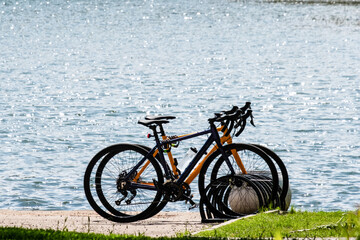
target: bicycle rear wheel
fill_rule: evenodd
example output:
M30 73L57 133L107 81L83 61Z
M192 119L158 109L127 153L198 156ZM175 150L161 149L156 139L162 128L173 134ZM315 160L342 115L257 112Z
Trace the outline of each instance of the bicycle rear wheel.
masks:
M109 153L116 149L120 144L116 144L118 145L113 145L105 148L97 153L91 160L87 166L84 176L84 178L83 182L85 195L90 205L95 211L101 215L103 211L104 213L102 214L107 215L106 208L104 212L104 207L100 201L97 195L96 190L95 177L96 171L102 159ZM111 214L110 216L106 217L107 218L111 218Z
M142 164L138 164L149 152L137 145L126 144L118 144L107 149L107 151L104 150L94 157L94 162L98 162L97 168L95 174L90 174L95 167L95 163L91 162L92 167L88 168L85 177L85 191L90 204L100 215L112 221L119 222L129 222L141 220L149 217L153 210L160 202L162 195L161 191L154 186L153 180L156 180L159 184L163 184L163 177L161 169L156 160L151 155ZM90 188L90 182L94 185L97 197L100 201L95 202L94 195L94 190ZM135 168L136 171L128 178L130 171ZM138 175L141 170L142 172Z

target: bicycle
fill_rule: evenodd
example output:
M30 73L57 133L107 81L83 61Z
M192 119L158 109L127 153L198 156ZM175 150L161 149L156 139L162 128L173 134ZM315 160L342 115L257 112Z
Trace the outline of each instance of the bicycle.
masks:
M245 149L260 157L266 163L270 177L263 181L270 183L266 185L270 190L264 191L264 185L261 191L272 194L263 199L273 201L278 197L278 177L276 167L266 153L254 146L243 144L230 144L223 146L225 136L230 143L229 134L234 126L235 120L241 117L242 122L240 134L246 125L246 118L250 116L251 112L244 114L244 108L240 110L233 110L222 113L213 118L209 119L210 129L197 133L180 136L166 137L163 127L172 117L158 117L138 122L152 129L156 144L152 149L140 145L124 144L117 144L104 149L94 156L90 162L85 173L84 182L85 194L90 204L96 212L107 219L117 222L126 222L140 220L152 216L161 210L167 203L182 200L188 200L194 207L195 203L191 199L189 184L186 180L190 182L201 172L201 184L199 176L199 191L204 193L206 182L212 182L218 178L219 170L212 173L212 179L205 179L205 172L200 165L193 169L214 141L216 144L200 163L207 163L207 170L211 162L219 162L220 155L221 163L225 163L232 176L236 175L233 165L239 166L238 152ZM171 153L168 146L176 146L179 142L206 134L210 134L208 139L183 173L178 174L175 160L171 158ZM118 155L138 156L135 161L128 158L130 163L124 161L116 162ZM123 166L122 170L117 169L115 174L110 176L108 164L115 166L115 163ZM164 152L168 152L172 172L165 160ZM215 127L214 122L223 123L219 129ZM95 186L96 193L92 194L91 183ZM158 127L163 140L159 139L157 129ZM230 156L235 156L231 164L229 159ZM224 135L220 138L218 131L222 131ZM100 202L95 200L94 195L99 197ZM206 199L207 195L201 194L202 198ZM129 208L124 211L119 208ZM96 173L91 172L97 168ZM247 169L242 169L243 174Z
M289 184L288 174L284 164L278 155L268 148L264 146L257 144L251 144L266 153L273 161L277 169L278 173L280 173L281 181L278 196L278 203L273 203L273 207L279 207L283 210L287 210L289 206L290 202L288 198L292 199L291 198L291 193L288 197ZM223 145L224 143L231 144L232 142L232 138L230 134L233 128L241 128L233 135L237 137L244 131L248 117L252 117L250 123L255 126L253 121L252 110L246 112L246 114L242 115L238 118L234 115L228 119L226 123L222 123L221 127L218 127L217 130L224 133L220 140ZM198 176L203 164L210 155L217 149L215 145L211 150L200 162L190 175L185 181L188 185ZM224 111L219 114L215 114L219 117L223 114L228 114L228 116L234 113L239 110L244 113L245 113L247 109L251 109L251 103L247 102L244 107L240 108L235 106L229 111ZM172 157L171 147L166 150L170 163L171 168L175 176L179 171L177 168L177 161ZM166 136L165 132L162 126L160 126L160 133L163 140L172 139L175 137L181 137L189 135L187 134L179 136ZM172 116L148 116L144 118L148 120L171 119L176 118ZM236 162L241 170L242 174L247 174L245 167L242 163L241 156L239 160L239 157ZM215 166L215 169L219 169L219 166ZM159 209L162 209L161 204ZM239 216L236 213L235 216Z

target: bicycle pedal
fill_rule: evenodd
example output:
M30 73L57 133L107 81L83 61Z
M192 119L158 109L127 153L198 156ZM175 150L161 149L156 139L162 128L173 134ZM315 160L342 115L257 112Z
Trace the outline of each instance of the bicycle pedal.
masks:
M189 207L189 210L191 210L197 207L198 207L198 203L197 205L194 201L191 200L190 204L192 205Z
M184 196L186 205L188 203L190 203L191 207L190 205L189 210L193 209L197 207L198 207L198 203L197 205L192 199L193 195L189 196L191 197L187 196Z

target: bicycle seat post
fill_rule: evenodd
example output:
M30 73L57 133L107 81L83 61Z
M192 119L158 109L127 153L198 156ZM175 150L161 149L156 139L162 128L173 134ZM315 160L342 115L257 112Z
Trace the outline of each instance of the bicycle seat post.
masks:
M161 147L160 146L161 144L158 134L157 129L156 129L158 125L160 127L160 131L162 129L162 125L160 124L156 125L152 125L148 127L153 131L153 135L155 139L157 146Z
M161 123L159 126L161 136L163 137L166 136L165 133L164 129Z

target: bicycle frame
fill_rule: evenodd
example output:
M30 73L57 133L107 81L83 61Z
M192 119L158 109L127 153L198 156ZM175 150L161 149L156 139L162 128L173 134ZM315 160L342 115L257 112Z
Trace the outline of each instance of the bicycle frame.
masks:
M199 151L194 157L189 164L178 178L176 182L180 185L184 183L190 184L198 175L204 162L214 152L219 149L233 174L235 171L229 162L228 158L223 149L223 144L225 143L232 144L232 139L230 135L226 134L228 130L225 125L217 128L212 123L210 129L205 131L187 134L171 139L167 138L163 129L160 125L160 132L163 140L161 142L156 132L154 135L156 144L142 160L128 173L128 177L135 173L140 166L147 160L148 161L138 172L132 182L132 185L138 187L138 188L155 189L154 183L136 183L139 178L150 162L148 159L151 156L155 156L159 153L159 161L164 170L166 179L171 179L172 174L170 170L167 166L162 147L166 145L171 145L172 143L179 142L189 139L208 134L211 134ZM246 174L245 167L235 149L232 153L239 167L244 174ZM176 169L175 162L170 151L167 152L174 175L178 177ZM199 164L201 158L215 141L215 145ZM220 131L224 132L224 134L221 138L218 133ZM194 168L198 163L198 167Z
M201 161L196 168L195 168L184 182L190 185L193 180L197 177L201 170L202 166L208 157L218 149L217 143L206 155ZM231 144L232 142L232 138L229 133L227 135L228 130L225 124L222 126L217 128L218 133L220 131L224 133L220 140L222 146L224 143ZM176 179L180 178L179 177L177 172L177 168L175 164L175 161L173 157L170 148L167 152L167 153L173 173ZM247 174L247 172L244 166L240 157L234 149L232 153L240 169L243 174ZM160 131L163 141L165 141L169 140L165 133L165 132L162 126L160 126ZM147 163L137 175L134 179L134 181L137 181L141 174L143 172L150 162ZM176 137L178 138L172 139L176 142L180 138L188 136L195 134L196 133L189 133L191 134L186 134ZM153 154L154 157L158 154L159 150L157 148Z
M218 149L218 145L216 144L206 155L201 161L198 165L191 173L187 179L185 181L188 185L197 177L201 170L202 166L208 157ZM222 126L217 128L218 132L222 131L224 133L220 140L222 146L224 143L231 144L232 142L232 138L229 133L228 135L227 132L228 130L225 124ZM247 174L247 172L244 166L240 157L234 149L232 153L239 167L243 174ZM169 158L173 171L174 175L177 176L176 166L175 166L171 151L168 151L167 154ZM164 140L168 139L164 132L162 136ZM179 138L182 137L187 136L192 134L187 134L179 136Z

